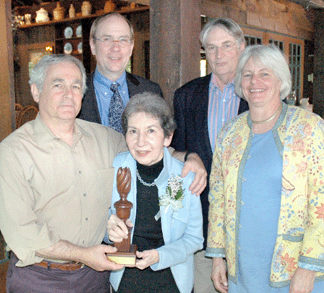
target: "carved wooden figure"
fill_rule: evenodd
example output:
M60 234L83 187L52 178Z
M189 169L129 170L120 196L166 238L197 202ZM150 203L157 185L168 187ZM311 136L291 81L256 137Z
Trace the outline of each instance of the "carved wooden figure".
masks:
M127 196L130 190L131 186L131 173L128 167L124 168L120 167L117 172L117 189L120 196L120 200L114 203L116 210L117 217L124 221L124 224L129 217L131 209L133 206L133 204L127 200ZM123 242L115 242L114 246L118 249L116 253L107 255L110 260L120 264L131 265L135 265L136 259L136 254L137 246L130 243L131 236L131 232L132 228L128 228L128 238L121 241Z
M129 218L131 209L133 205L132 203L127 200L127 196L130 190L131 186L131 174L129 168L121 168L121 166L118 170L117 175L117 189L120 195L121 199L114 204L116 211L117 217L121 219L126 223L126 220ZM125 239L121 242L116 242L115 245L117 247L118 251L129 251L130 247L130 238L131 228L129 228L128 234L129 234L127 239Z

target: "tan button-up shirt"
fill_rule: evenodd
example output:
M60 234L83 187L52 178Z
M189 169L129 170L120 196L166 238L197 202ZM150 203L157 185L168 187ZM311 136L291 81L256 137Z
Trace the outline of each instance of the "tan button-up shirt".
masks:
M123 136L107 127L98 124L76 119L74 141L71 147L51 132L42 121L39 115L35 120L24 125L1 142L0 147L0 229L9 247L19 258L18 266L25 266L42 261L34 254L37 250L48 247L60 240L65 240L76 245L87 247L100 244L103 239L106 228L111 197L114 172L112 163L117 154L127 149Z

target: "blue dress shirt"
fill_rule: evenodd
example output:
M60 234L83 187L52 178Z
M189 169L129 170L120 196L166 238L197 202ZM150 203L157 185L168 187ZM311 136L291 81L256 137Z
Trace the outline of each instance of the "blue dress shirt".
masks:
M111 85L115 83L105 77L99 72L97 67L94 74L94 85L96 97L97 101L102 124L109 127L108 116L110 103L113 93L110 89ZM126 80L126 72L124 72L120 78L115 82L119 83L118 89L121 97L123 101L125 107L128 101L129 101L129 97L128 88Z

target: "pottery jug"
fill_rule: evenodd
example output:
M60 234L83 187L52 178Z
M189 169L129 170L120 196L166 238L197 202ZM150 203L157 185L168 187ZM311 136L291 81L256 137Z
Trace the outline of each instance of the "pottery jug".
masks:
M31 23L31 14L25 14L25 19L26 25L30 25Z
M69 16L70 18L74 18L75 16L75 9L73 5L74 4L71 4L69 10Z
M60 2L57 2L57 7L53 10L53 14L54 20L60 20L64 18L64 12L65 12L63 7L61 6Z
M112 12L110 11L114 11L115 7L116 6L114 2L111 1L113 0L109 0L107 1L106 2L104 8L104 12L107 13Z
M36 20L35 18L36 23L45 22L49 21L48 13L44 8L40 8L37 12L36 10Z
M92 7L90 2L88 1L83 1L82 8L81 6L82 16L84 16L91 15L91 11Z

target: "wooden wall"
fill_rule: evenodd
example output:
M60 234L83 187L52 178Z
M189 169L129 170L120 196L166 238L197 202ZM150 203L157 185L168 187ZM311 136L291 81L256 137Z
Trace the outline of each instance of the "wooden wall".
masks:
M44 50L48 46L54 47L54 26L41 26L22 30L18 29L14 30L14 45L15 55L14 60L15 64L14 68L15 72L15 90L16 102L23 106L30 105L36 105L36 103L34 102L30 92L30 87L28 83L29 75L29 69L28 65L33 52L42 49Z
M11 18L11 12L10 1L0 1L0 73L0 141L2 140L14 130L14 101L13 78L13 66L12 43L11 27L7 20ZM7 258L5 252L5 244L0 230L0 292L2 293L6 292L5 287L6 283L5 278L8 265Z
M6 137L14 128L14 93L12 80L13 78L13 65L12 42L12 38L10 22L6 21L11 17L10 1L0 1L0 69L0 135L0 141Z
M44 50L48 46L52 47L54 53L55 39L55 25L44 25L42 26L36 26L22 29L18 28L14 31L14 43L15 77L15 88L16 102L23 106L30 105L36 105L32 98L28 82L29 76L29 64L31 53L40 50ZM127 16L134 26L136 40L132 60L132 72L143 77L149 78L149 61L145 59L145 49L150 50L144 46L147 46L150 38L149 31L149 10L140 12L137 12L133 14L128 14ZM91 69L94 70L95 66L95 60L93 56L91 59ZM89 29L94 18L89 21ZM66 22L66 26L68 26L70 22ZM84 46L84 51L87 50Z
M312 40L313 38L314 26L314 20L313 11L305 11L301 5L285 0L229 0L225 1L219 0L202 0L202 14L211 18L224 17L228 17L234 20L241 25L257 28L287 35L303 39Z

